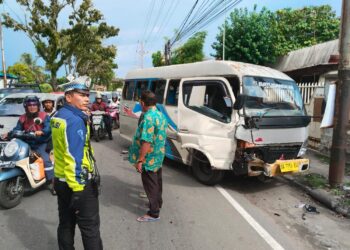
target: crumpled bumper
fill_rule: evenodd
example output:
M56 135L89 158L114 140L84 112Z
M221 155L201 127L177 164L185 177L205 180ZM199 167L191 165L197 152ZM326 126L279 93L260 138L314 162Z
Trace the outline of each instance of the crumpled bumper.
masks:
M281 160L277 160L273 163L272 164L266 163L263 161L259 159L255 159L253 160L248 162L248 175L251 176L258 176L263 174L268 177L271 177L279 175L288 174L307 171L308 170L310 165L309 160L310 159L301 159Z

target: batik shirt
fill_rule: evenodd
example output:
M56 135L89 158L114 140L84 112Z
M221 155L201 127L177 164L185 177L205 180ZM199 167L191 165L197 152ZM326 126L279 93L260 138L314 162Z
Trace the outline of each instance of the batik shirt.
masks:
M165 146L166 136L167 122L163 114L156 109L156 107L153 107L144 114L144 118L140 123L138 127L134 136L132 145L129 149L129 161L133 164L137 163L139 159L139 155L142 141L150 143L151 145L149 152L146 154L144 163L142 164L143 170L156 172L162 165L164 159L165 153Z

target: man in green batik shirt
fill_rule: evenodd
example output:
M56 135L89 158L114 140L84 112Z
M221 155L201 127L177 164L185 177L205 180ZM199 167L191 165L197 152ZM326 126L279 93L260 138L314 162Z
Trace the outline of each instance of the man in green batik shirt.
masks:
M159 213L163 203L162 196L162 169L161 169L165 154L165 147L167 122L163 114L156 109L156 99L155 94L150 91L144 91L141 96L141 100L140 102L144 116L138 127L134 136L132 145L129 150L129 161L134 164L137 171L141 173L142 181L149 203L149 211L144 215L136 219L141 222L146 222L159 220Z

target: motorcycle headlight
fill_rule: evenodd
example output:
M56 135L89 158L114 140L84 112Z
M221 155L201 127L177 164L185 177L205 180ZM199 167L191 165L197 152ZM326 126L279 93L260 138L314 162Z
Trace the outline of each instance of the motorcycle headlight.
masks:
M15 141L10 141L5 147L3 152L5 156L9 158L15 155L19 148L19 147L18 143L14 140Z
M300 149L298 153L297 157L302 157L306 154L308 142L308 140L305 140Z

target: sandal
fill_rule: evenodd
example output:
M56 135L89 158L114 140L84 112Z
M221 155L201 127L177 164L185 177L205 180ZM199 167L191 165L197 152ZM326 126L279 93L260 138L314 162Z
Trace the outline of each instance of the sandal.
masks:
M143 215L145 216L142 216L138 218L137 219L138 222L151 222L156 221L160 219L160 217L152 217L148 215Z

